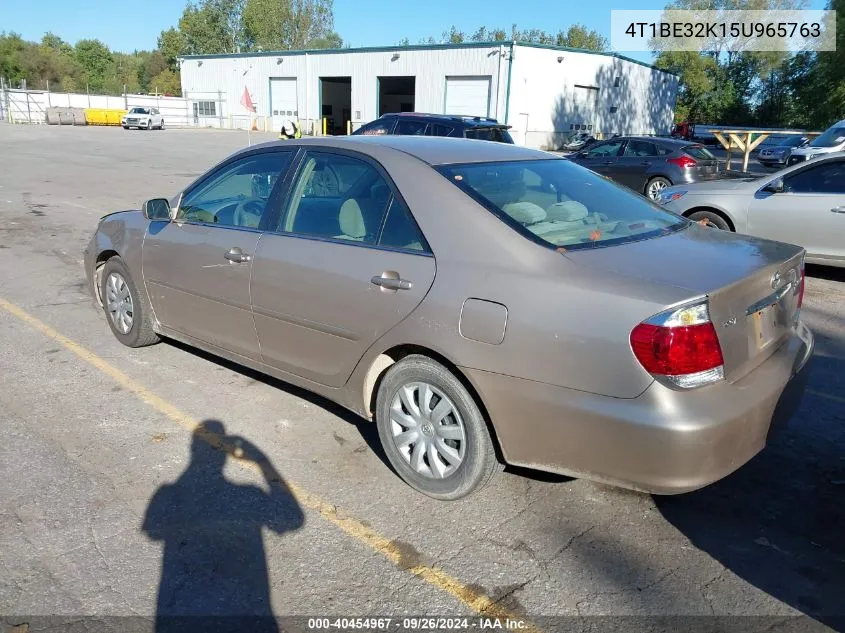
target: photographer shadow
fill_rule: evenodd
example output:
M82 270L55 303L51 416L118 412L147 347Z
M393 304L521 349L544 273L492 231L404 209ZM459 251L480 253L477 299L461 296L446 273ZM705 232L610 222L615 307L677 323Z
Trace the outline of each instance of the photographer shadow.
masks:
M262 527L279 534L299 529L304 523L303 512L282 478L262 452L243 438L226 436L224 425L216 420L206 420L193 432L190 463L178 479L159 488L148 505L142 529L152 540L163 541L164 549L157 603L156 632L199 631L212 633L248 630L254 633L276 633L279 629L272 612L267 564L262 536ZM254 485L233 483L224 477L224 467L229 456L257 464L269 490Z

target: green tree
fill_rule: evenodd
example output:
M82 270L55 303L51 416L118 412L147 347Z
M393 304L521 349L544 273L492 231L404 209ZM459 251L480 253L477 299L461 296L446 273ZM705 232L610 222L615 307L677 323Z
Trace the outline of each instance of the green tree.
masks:
M561 46L596 51L605 51L608 47L608 43L607 39L594 29L590 29L581 24L572 24L565 32L561 30L557 33L555 44Z
M334 30L333 0L246 0L243 11L243 27L245 40L250 48L267 51L312 48L340 48L344 42Z
M2 32L0 35L0 75L10 81L13 87L17 87L25 77L23 62L24 55L28 45L16 32L8 33Z
M178 28L184 39L183 54L207 54L232 53L240 51L243 44L242 14L243 0L202 0L196 4L188 4L178 22Z
M79 40L74 47L74 57L81 71L82 79L87 85L90 92L100 92L104 90L109 68L113 62L113 57L108 47L99 40L86 40Z
M169 96L181 96L181 84L179 75L170 69L164 69L157 75L151 79L149 86L149 92L155 92Z
M183 33L174 27L170 27L159 35L157 42L159 52L163 55L170 69L175 71L178 70L178 57L187 54L187 42Z

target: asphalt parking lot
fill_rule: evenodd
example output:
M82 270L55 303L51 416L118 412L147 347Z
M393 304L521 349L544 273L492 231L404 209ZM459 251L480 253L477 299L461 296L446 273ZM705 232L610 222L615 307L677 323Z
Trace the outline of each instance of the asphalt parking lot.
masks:
M83 616L133 616L140 630L152 630L158 593L222 568L233 578L231 586L207 587L184 606L197 616L223 612L307 616L496 616L532 621L540 630L769 630L845 630L845 270L810 268L803 313L818 341L808 391L790 427L752 461L730 477L703 490L675 497L655 497L530 471L509 470L479 494L455 503L438 502L411 491L386 466L373 425L298 389L170 343L134 350L119 345L85 287L81 253L101 214L136 207L146 198L170 196L247 140L246 133L204 130L134 130L0 125L0 621L37 630L73 628ZM237 437L245 440L245 457L263 454L275 471L260 471L228 454ZM203 535L203 546L186 546L181 534ZM654 616L685 616L684 620L654 620ZM178 506L179 517L162 516Z

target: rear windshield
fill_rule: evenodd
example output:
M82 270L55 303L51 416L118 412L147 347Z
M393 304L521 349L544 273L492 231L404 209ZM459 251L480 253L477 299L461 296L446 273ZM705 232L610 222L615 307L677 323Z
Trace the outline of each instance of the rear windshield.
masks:
M446 178L525 236L545 245L569 250L602 246L653 237L687 226L687 220L663 210L643 197L565 159L540 160L447 165L437 168Z
M715 156L705 147L701 145L691 145L683 147L683 151L687 154L695 158L705 160L715 160Z
M809 145L813 147L833 147L845 142L845 127L842 126L838 127L832 127L813 140Z
M465 137L472 139L494 141L499 142L512 143L513 141L510 135L506 129L499 127L490 127L488 128L476 127L465 129Z

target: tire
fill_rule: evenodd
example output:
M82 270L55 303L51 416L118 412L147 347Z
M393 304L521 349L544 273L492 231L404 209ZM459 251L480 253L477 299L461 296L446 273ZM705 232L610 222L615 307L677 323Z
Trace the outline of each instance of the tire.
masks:
M732 230L730 225L725 218L716 212L703 210L701 211L697 211L692 213L687 216L689 219L697 222L702 220L706 220L717 229L731 232Z
M129 130L129 127L127 126L122 126L124 130Z
M158 342L159 338L153 329L152 312L149 302L143 293L139 292L122 260L116 256L107 261L102 272L100 292L106 319L115 337L124 345L135 348L147 346ZM116 303L120 306L115 312L109 308ZM121 314L130 318L128 320L119 318ZM126 296L130 299L127 310ZM110 300L110 295L118 300Z
M644 189L644 194L652 200L657 200L661 191L667 187L672 185L671 181L666 178L661 176L658 176L650 179L647 183Z
M382 446L395 472L414 489L438 500L456 500L484 487L501 468L484 417L472 396L463 385L448 369L426 356L410 355L391 366L380 381L376 403L376 423ZM439 420L432 420L430 414L440 407L448 412ZM398 443L393 437L400 433L405 439ZM427 399L430 407L420 406ZM414 410L405 405L409 400ZM414 414L427 411L429 415ZM433 394L426 399L425 393Z
M165 124L164 119L162 119L159 128L160 130L164 130L165 128Z

